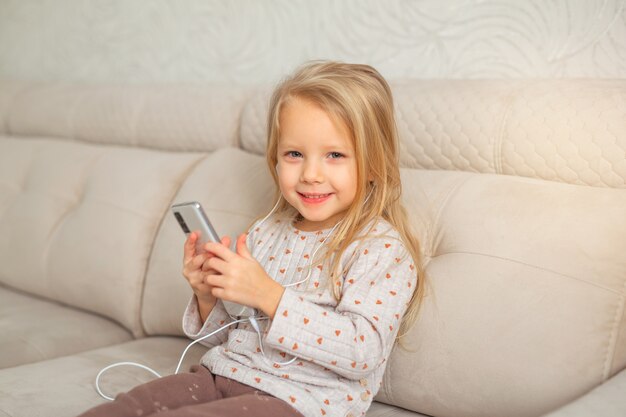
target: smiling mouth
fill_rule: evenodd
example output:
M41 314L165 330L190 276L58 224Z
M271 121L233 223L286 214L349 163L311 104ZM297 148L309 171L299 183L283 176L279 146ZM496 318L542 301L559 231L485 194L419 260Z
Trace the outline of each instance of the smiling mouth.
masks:
M301 202L308 205L321 205L330 199L333 193L321 194L306 194L298 192L299 197Z
M313 194L297 193L300 195L308 199L322 199L327 197L331 195L331 193L325 194Z

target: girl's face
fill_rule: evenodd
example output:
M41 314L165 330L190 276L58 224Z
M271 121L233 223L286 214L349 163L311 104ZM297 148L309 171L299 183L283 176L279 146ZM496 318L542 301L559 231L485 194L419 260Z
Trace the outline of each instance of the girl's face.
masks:
M283 196L301 215L305 219L297 226L303 231L314 231L332 227L343 217L354 200L357 190L357 168L355 151L347 127L343 123L333 121L323 109L306 99L295 98L283 107L280 115L281 131L277 151L277 171L280 189Z

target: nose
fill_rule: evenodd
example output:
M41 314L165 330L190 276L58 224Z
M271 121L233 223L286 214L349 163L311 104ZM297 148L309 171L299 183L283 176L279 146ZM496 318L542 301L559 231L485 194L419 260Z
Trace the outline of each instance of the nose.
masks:
M322 164L316 161L312 160L307 160L303 165L301 175L301 181L308 183L318 183L323 182L324 176L323 168Z

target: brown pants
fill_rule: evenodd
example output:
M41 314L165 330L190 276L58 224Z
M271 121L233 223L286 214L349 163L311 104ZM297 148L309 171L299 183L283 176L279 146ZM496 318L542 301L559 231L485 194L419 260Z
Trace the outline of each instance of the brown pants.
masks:
M261 417L303 417L298 411L282 400L230 379L214 375L204 366L196 365L191 368L190 372L167 376L135 387L127 393L118 395L115 400L88 410L78 417L126 417L150 416L158 413L159 417L189 417L193 416L214 417L248 416Z

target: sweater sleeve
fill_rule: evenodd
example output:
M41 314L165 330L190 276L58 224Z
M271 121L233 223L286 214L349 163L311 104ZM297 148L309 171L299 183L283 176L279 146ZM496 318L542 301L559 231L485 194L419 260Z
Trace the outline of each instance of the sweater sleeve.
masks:
M183 316L183 332L190 338L196 340L207 335L234 320L226 312L222 302L219 299L203 324L201 321L196 297L192 296ZM211 347L221 344L228 338L228 331L221 331L198 343Z
M306 299L290 288L285 289L266 338L266 343L277 349L321 365L348 379L360 379L385 362L391 351L401 320L414 291L417 277L413 261L399 238L383 236L368 239L365 244L359 247L359 252L344 277L341 300L336 306L320 305Z
M196 340L207 335L225 325L235 320L227 312L221 300L218 299L216 304L204 323L201 322L196 298L192 296L183 315L183 332L190 338ZM226 341L228 337L228 331L222 331L198 343L211 347L219 345ZM248 233L247 243L252 252L256 251L255 237L260 228L256 228Z

